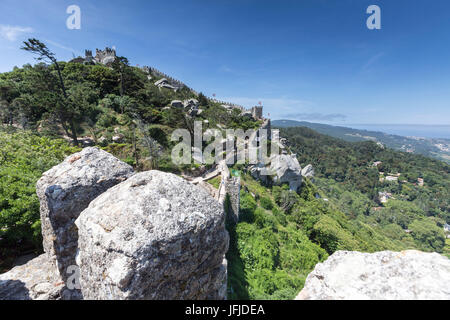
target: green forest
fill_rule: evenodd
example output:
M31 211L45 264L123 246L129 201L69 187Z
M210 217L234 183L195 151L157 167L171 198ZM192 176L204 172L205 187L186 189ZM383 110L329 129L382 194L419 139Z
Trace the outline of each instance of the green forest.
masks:
M289 148L303 165L313 164L316 174L313 182L306 178L299 193L291 192L287 186L263 186L248 174L242 174L243 188L241 195L241 221L230 229L231 241L228 257L231 267L229 275L230 287L229 297L239 299L292 299L301 289L307 276L318 262L325 260L329 255L338 250L369 252L388 250L398 251L410 249L440 253L450 257L450 247L443 230L444 223L450 221L449 208L449 165L427 157L385 149L372 142L349 142L323 135L304 127L281 129L280 136L287 139ZM380 172L400 174L399 182L380 182ZM378 192L389 192L394 197L384 204L378 202ZM417 184L419 177L425 179L422 187ZM372 165L381 160L377 168Z
M316 265L337 250L355 250L367 252L412 249L450 254L442 225L450 222L449 191L449 164L421 156L385 149L372 142L348 142L320 134L307 127L281 129L281 136L287 139L290 152L295 153L302 166L313 164L316 174L314 179L305 179L299 192L290 191L287 185L278 186L264 185L252 178L243 164L233 167L241 176L240 222L236 224L226 222L230 235L230 248L228 254L228 299L292 299L302 288L306 278ZM198 164L177 166L170 160L170 152L175 142L169 139L175 128L184 128L192 132L194 120L204 121L205 128L258 128L262 122L240 116L240 110L228 111L218 103L186 87L176 91L155 86L160 77L147 74L143 69L131 66L126 57L118 57L110 66L59 61L42 42L31 38L22 48L38 58L38 64L21 66L0 76L0 272L8 270L18 256L28 252L42 253L38 202L35 185L41 174L86 145L93 145L108 151L140 171L155 169L180 174L200 169ZM172 100L197 99L203 113L191 116L170 105ZM392 197L385 203L379 203L379 193L389 193ZM399 181L388 182L382 178L391 175Z

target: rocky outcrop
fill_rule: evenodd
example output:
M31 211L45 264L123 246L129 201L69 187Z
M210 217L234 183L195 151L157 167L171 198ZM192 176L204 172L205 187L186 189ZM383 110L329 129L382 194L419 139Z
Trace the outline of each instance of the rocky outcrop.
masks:
M84 210L76 221L79 233L77 262L80 268L82 294L85 299L224 299L226 295L226 265L223 258L228 248L228 235L224 226L225 216L223 207L204 190L175 175L156 171L148 171L136 175L110 189L91 202L88 208Z
M330 256L324 263L318 264L308 276L304 288L297 297L298 300L309 299L334 299L338 300L349 299L374 299L399 300L422 299L435 299L450 300L450 259L436 253L428 253L412 250L397 252L386 251L374 253L366 253L343 251L339 251Z
M184 105L182 101L178 100L175 100L171 101L171 106L175 108L184 108Z
M313 166L310 164L308 165L302 169L301 174L304 178L305 177L312 179L314 178L315 172Z
M78 232L74 224L79 215L89 204L95 198L111 187L125 180L133 174L133 168L106 152L94 147L89 147L68 157L60 164L45 172L37 183L37 194L40 201L40 209L44 251L48 254L50 259L55 260L63 280L65 281L69 275L67 270L68 266L75 265L75 257L77 246Z
M45 253L23 265L18 266L5 273L0 275L0 299L5 300L59 300L64 287L64 283L61 278L54 264Z
M269 178L268 180L269 174L266 167L263 163L257 163L259 164L251 165L248 168L248 170L250 174L254 179L258 180L264 184L268 184Z
M184 108L193 109L198 109L199 105L199 101L196 99L186 99L188 100L184 100L183 103Z
M270 180L276 185L287 183L292 191L298 191L302 184L302 170L295 155L280 154L282 155L275 155L270 157L268 164L258 163L258 164L249 166L248 169L253 178L262 182L264 184L268 184Z
M156 86L160 88L165 88L177 91L177 88L170 84L170 83L166 78L162 78L154 83L155 85Z
M301 187L302 181L301 167L295 155L285 155L276 155L271 157L271 161L269 171L274 174L272 178L275 184L279 184L288 183L291 190L296 191Z

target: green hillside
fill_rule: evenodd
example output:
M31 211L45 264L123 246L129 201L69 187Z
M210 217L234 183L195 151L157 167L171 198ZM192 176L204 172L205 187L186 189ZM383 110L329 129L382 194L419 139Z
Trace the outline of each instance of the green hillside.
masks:
M276 120L272 122L273 126L283 128L300 126L309 128L321 133L350 142L369 141L379 142L387 147L397 150L406 152L407 151L427 156L450 163L450 139L445 139L417 138L417 139L396 135L376 131L362 130L339 126L335 126L317 123L313 123L304 121L284 120Z

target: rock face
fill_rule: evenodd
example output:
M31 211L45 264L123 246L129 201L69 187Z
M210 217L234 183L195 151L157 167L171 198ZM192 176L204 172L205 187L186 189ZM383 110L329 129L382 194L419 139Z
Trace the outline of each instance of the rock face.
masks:
M188 100L184 100L183 103L184 108L194 109L198 109L199 105L199 103L197 99L186 99Z
M427 253L411 250L398 252L385 251L374 253L366 253L343 251L339 251L330 256L324 263L318 264L308 276L304 288L297 297L296 300L311 299L334 299L338 300L347 299L374 299L399 300L422 299L437 299L450 300L450 259L436 253Z
M223 207L204 190L175 175L156 171L139 173L110 189L94 200L80 215L76 222L79 232L77 263L80 268L80 282L84 299L224 299L226 295L226 263L224 256L228 248L229 238L224 226L225 216Z
M75 265L75 258L78 236L78 232L74 224L79 215L89 204L95 198L111 187L125 180L133 174L133 168L106 152L93 147L89 147L68 157L60 164L45 172L37 184L37 194L40 201L40 210L44 251L49 255L50 259L56 259L57 265L64 282L69 275L66 271L68 266Z
M301 173L303 177L312 178L314 178L315 173L314 170L313 166L310 164L308 165L302 169Z
M175 100L171 101L171 106L175 108L184 108L184 105L182 101L178 100Z
M282 154L271 157L271 161L269 171L275 175L272 178L276 184L288 183L291 190L296 191L299 189L302 183L302 171L297 159L294 155L288 155Z
M253 178L258 180L265 184L269 183L269 177L271 178L273 183L277 185L288 183L291 190L296 191L301 187L303 179L302 178L302 169L295 156L295 155L282 154L271 156L269 160L271 162L268 164L259 163L254 165L249 166L249 171Z
M55 266L45 253L35 258L23 265L18 266L5 273L0 275L0 300L56 300L61 298L61 291L63 290L64 284Z

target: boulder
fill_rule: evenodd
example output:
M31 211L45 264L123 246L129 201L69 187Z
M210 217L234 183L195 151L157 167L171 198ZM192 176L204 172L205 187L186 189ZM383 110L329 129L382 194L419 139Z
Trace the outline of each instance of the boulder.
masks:
M314 178L315 173L314 170L313 166L310 164L308 165L302 169L301 174L304 177L310 178Z
M155 86L160 86L164 84L168 84L168 80L165 78L163 78L159 80L154 83Z
M367 299L388 300L435 299L450 300L450 259L436 253L428 253L412 250L398 252L386 251L374 253L366 253L343 251L337 251L324 262L317 264L314 270L307 277L304 288L296 298L297 300L312 299L321 299L343 300L352 299L363 300Z
M125 180L133 174L133 168L106 152L94 147L89 147L66 158L63 162L44 173L37 183L37 194L40 201L40 210L44 250L48 255L50 259L56 260L57 266L64 281L69 277L67 267L75 264L75 257L77 246L78 232L74 224L79 215L89 204L95 198L111 187Z
M198 109L199 105L199 103L197 99L187 99L189 100L184 100L183 104L185 108L194 109Z
M267 184L269 180L268 181L269 174L268 174L266 166L262 163L260 162L254 165L250 165L248 168L248 170L251 176L256 180L258 180L264 184Z
M182 101L178 100L175 100L171 101L171 106L177 108L184 108L184 105Z
M55 266L45 253L22 265L15 267L9 271L0 275L0 300L57 300L61 299L61 292L64 287L64 283L61 278L58 271Z
M173 90L176 90L176 88L170 84L168 80L166 78L162 78L154 83L155 85L156 86L160 88L165 88Z
M302 171L298 161L295 155L290 155L283 154L279 155L275 155L270 158L270 163L269 172L273 173L272 179L275 184L279 184L288 183L291 190L296 191L299 189L302 184Z
M98 197L83 211L75 222L79 232L77 264L80 268L80 281L83 298L88 299L224 299L226 295L226 263L224 256L228 248L229 237L224 225L225 217L223 207L203 189L175 175L154 170L136 174L127 180L113 187Z
M188 111L188 115L192 117L201 115L203 111L203 109L193 108L192 108Z
M119 143L123 141L125 137L123 134L119 133L120 134L115 135L112 137L112 141L115 143Z

